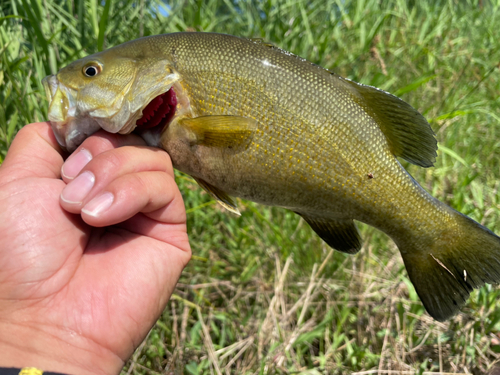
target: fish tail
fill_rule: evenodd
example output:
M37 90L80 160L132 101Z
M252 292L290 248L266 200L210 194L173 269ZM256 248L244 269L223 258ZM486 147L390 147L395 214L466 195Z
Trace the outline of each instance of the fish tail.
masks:
M405 265L411 280L428 313L438 321L443 321L455 315L467 299L474 288L478 288L487 283L495 284L500 282L500 238L488 229L462 214L453 210L451 223L438 238L423 240L405 241L399 244Z

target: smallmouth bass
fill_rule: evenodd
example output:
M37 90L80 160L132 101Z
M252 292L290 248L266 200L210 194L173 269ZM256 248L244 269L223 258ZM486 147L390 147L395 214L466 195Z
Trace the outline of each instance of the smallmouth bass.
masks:
M500 238L486 228L430 196L402 167L397 156L422 167L431 167L435 161L437 144L431 127L420 113L399 98L376 88L355 83L287 52L263 43L222 34L202 33L177 33L142 38L78 60L43 80L49 102L49 119L59 143L71 152L87 137L101 128L109 132L125 134L133 131L141 135L150 146L161 147L169 153L175 168L190 175L213 197L228 210L239 213L233 197L239 197L264 204L286 208L299 214L328 245L340 251L353 254L361 249L361 239L354 220L360 221L377 228L391 237L400 250L409 276L426 309L432 317L442 321L455 315L472 290L486 283L498 283L500 279Z

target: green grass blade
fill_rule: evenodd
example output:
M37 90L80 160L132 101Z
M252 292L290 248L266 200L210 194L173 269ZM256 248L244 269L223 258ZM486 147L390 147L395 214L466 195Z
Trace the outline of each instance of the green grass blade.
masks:
M99 31L97 41L97 45L98 51L102 51L104 48L105 35L108 19L110 7L112 3L113 0L106 0L105 3L103 11L99 22Z

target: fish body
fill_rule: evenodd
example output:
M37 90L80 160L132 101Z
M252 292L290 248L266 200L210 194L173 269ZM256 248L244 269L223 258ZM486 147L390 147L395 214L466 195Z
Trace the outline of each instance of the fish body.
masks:
M71 151L89 135L101 128L114 133L139 132L149 145L165 149L171 157L174 167L190 175L229 211L238 212L232 197L239 197L263 204L287 208L301 215L323 240L338 250L353 254L361 248L361 240L353 220L364 222L384 232L394 240L401 252L410 277L428 312L437 320L444 320L456 313L474 287L500 281L500 239L487 229L432 197L406 172L396 158L400 157L423 167L432 166L436 156L437 144L430 125L415 109L395 96L378 89L353 82L287 52L263 43L221 34L201 33L177 33L138 39L77 61L44 80L50 104L49 117L59 142Z

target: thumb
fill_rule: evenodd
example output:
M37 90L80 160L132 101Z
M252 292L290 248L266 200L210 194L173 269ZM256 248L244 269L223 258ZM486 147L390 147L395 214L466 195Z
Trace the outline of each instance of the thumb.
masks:
M61 179L61 167L64 161L62 156L63 152L59 146L48 122L32 123L25 126L19 131L9 149L6 157L3 163L0 167L0 185L13 181L29 177L50 178Z

